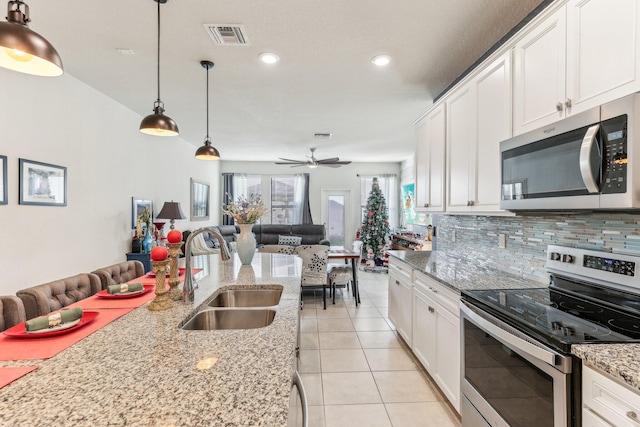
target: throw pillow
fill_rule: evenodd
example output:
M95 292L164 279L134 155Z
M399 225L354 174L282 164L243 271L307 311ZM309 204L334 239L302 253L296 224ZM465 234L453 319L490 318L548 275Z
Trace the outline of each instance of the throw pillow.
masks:
M279 235L279 239L278 244L280 245L284 245L299 246L301 243L302 237L298 236L287 236Z

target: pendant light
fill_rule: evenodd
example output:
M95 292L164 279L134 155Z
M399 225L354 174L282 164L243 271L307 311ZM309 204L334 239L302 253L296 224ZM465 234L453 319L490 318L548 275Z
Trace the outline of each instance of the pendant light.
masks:
M164 114L164 105L160 98L160 5L165 3L169 0L152 0L158 3L157 10L157 84L157 98L154 104L154 113L145 117L140 124L140 131L146 134L157 136L174 136L179 134L178 127L174 120Z
M220 155L217 149L212 146L209 134L209 70L215 66L213 62L204 60L200 62L201 66L207 70L206 89L206 116L207 114L206 123L206 129L207 131L204 143L204 145L198 148L195 155L196 159L207 160L220 160Z
M42 36L28 28L28 24L31 20L29 16L29 6L20 0L12 0L8 2L7 21L0 23L0 67L28 74L43 76L59 76L63 74L63 67L61 59L55 48ZM24 6L24 12L20 9Z

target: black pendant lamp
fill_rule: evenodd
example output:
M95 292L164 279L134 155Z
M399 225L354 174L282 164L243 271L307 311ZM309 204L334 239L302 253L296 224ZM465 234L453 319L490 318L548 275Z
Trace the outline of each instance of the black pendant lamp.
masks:
M206 127L207 133L205 139L204 145L198 148L195 155L196 158L202 160L220 160L220 155L217 149L212 146L209 134L209 70L215 66L213 62L204 60L200 62L201 66L207 70L206 89L206 102L207 100L206 111L207 116L206 121Z
M157 136L175 136L179 134L178 127L174 120L164 114L164 105L160 98L160 5L165 3L169 0L152 0L158 3L157 10L157 31L158 29L157 39L157 98L154 104L154 113L145 117L140 124L140 131L146 134Z
M29 18L29 6L20 0L12 0L8 2L7 21L0 23L0 67L28 74L43 76L59 76L63 74L63 67L61 58L55 48L42 36L28 28Z

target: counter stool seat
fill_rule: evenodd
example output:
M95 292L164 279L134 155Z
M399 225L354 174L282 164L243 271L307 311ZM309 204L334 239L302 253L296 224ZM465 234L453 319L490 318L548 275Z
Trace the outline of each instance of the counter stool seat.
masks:
M328 267L328 281L330 289L330 293L333 292L333 304L335 304L335 292L337 287L346 287L348 290L348 285L352 280L353 276L352 269L350 265L339 265L335 264Z

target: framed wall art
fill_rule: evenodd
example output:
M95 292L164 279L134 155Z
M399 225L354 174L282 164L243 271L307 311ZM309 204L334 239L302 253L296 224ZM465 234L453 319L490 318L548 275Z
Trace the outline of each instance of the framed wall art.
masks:
M34 205L63 206L67 206L67 168L65 167L19 158L19 203L23 205Z
M7 157L0 154L0 205L7 204L8 195L7 178Z
M195 180L191 177L191 221L209 220L210 185L207 183Z
M132 230L137 228L138 219L148 207L150 216L150 223L154 222L153 221L153 201L150 199L139 197L134 196L132 199Z

